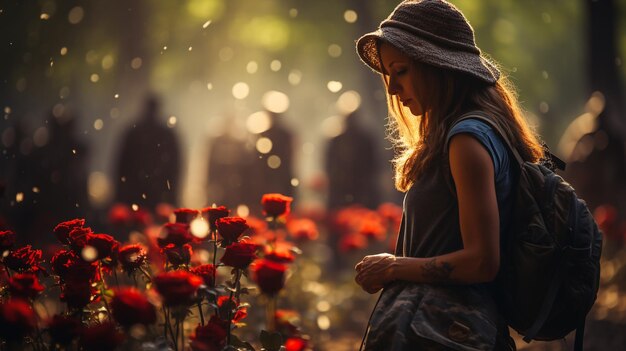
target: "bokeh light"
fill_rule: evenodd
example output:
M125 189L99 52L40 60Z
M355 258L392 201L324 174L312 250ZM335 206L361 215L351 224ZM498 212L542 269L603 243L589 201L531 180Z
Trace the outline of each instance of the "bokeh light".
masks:
M282 113L286 111L289 107L289 97L284 93L277 91L272 90L265 93L262 98L262 103L263 107L269 111L276 113Z
M259 134L264 132L268 130L272 125L271 118L268 112L264 111L260 111L249 115L246 121L246 127L249 132L253 134Z
M244 99L248 96L250 89L248 84L243 82L238 82L233 86L232 90L232 94L235 98L240 100Z

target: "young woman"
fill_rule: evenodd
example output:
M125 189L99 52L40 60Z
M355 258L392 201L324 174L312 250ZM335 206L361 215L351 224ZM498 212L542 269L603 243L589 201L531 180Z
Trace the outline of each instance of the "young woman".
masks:
M506 240L505 230L511 216L512 192L518 173L517 163L501 136L489 124L478 119L460 119L469 115L482 115L492 120L507 136L524 160L536 161L543 156L542 146L523 118L513 90L494 64L482 55L475 43L473 30L461 12L454 5L442 0L413 0L401 2L376 31L362 36L357 43L357 51L364 62L383 76L388 95L388 104L393 117L391 135L395 139L398 152L394 160L396 188L405 192L403 218L395 253L366 256L356 266L356 281L366 292L375 293L384 288L370 319L362 349L371 350L514 350L515 346L497 310L493 282L499 270L501 243Z

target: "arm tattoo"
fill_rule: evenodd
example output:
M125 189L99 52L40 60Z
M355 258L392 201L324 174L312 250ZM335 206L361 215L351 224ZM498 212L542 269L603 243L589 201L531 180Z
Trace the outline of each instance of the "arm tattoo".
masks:
M432 258L432 259L426 262L422 268L424 277L430 281L438 283L450 283L454 282L450 277L452 272L454 268L450 263L446 262L442 262L438 263L436 258Z

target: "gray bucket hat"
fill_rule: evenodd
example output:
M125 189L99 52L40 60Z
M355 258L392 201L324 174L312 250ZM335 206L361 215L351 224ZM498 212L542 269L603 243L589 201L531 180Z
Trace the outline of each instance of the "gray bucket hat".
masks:
M358 53L362 61L375 71L382 73L379 51L379 41L385 42L392 45L419 62L441 68L468 74L491 85L496 83L501 74L495 64L481 54L480 49L476 46L472 27L464 16L454 5L442 0L405 0L397 6L387 19L383 20L378 29L359 38L356 45Z

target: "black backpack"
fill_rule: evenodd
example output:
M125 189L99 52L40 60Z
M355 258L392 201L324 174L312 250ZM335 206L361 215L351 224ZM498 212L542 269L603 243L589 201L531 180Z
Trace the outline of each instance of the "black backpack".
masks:
M543 164L524 161L499 126L483 112L475 111L464 115L457 122L466 119L477 119L486 122L502 137L521 168L514 201L512 220L505 235L507 240L502 243L500 270L496 279L500 311L511 327L524 336L524 341L539 340L547 341L563 338L572 331L576 329L575 350L582 350L585 319L596 299L599 283L602 236L592 215L583 200L579 199L574 190L565 180ZM548 153L552 161L564 163Z

